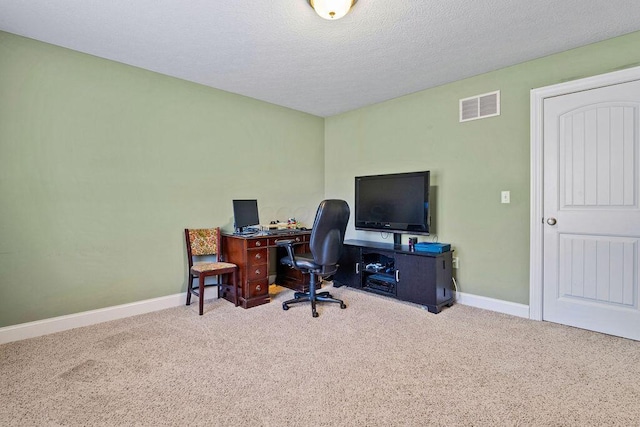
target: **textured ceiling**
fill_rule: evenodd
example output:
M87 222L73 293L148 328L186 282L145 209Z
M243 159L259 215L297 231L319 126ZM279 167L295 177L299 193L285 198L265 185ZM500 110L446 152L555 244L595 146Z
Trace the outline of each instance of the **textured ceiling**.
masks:
M360 0L345 18L332 22L319 18L305 0L242 1L212 0L0 0L0 30L24 36L324 117L333 115L439 85L616 36L640 30L640 3L636 0L491 0L479 1L457 0Z

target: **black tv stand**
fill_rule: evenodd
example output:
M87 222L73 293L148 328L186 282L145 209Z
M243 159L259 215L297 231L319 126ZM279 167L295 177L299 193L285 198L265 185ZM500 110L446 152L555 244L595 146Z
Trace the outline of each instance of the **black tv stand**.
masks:
M343 285L425 306L431 313L439 313L444 306L451 306L455 299L452 283L452 252L437 253L410 251L409 246L396 244L394 235L394 244L352 240L345 241L343 254L339 262L339 268L333 278L334 286L338 287Z

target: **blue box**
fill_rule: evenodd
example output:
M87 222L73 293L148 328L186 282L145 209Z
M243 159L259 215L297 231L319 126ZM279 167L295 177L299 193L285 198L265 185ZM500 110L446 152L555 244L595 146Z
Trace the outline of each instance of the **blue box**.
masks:
M415 243L415 250L420 252L437 253L442 253L447 252L451 250L451 245L446 243L426 242Z

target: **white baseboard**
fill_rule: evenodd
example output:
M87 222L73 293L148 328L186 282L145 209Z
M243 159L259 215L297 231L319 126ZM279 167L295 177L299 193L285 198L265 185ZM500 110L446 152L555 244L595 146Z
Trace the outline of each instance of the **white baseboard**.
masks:
M0 344L31 338L104 322L179 306L185 304L186 293L177 294L99 309L36 321L0 328Z
M186 292L162 297L156 298L115 306L31 322L0 328L0 344L31 338L76 328L128 317L183 305L186 298ZM456 303L470 306L525 318L529 318L529 306L525 305L461 292L456 293Z
M501 300L459 292L456 292L456 302L461 304L502 313L525 318L529 318L529 306L524 304L515 303L507 301Z

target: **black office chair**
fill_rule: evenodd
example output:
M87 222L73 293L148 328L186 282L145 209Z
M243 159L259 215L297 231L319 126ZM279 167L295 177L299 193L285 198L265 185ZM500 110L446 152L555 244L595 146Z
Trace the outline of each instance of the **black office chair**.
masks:
M310 301L312 309L312 317L318 317L316 302L332 302L340 304L341 309L347 308L342 300L336 299L328 292L321 292L316 295L316 286L318 282L318 277L323 278L335 274L338 261L342 252L344 236L350 213L349 205L343 200L331 199L321 202L316 213L309 244L311 253L295 254L293 240L282 241L277 244L286 248L288 255L281 259L281 263L301 271L304 274L310 274L309 293L295 292L294 298L283 303L283 310L289 310L289 304Z

